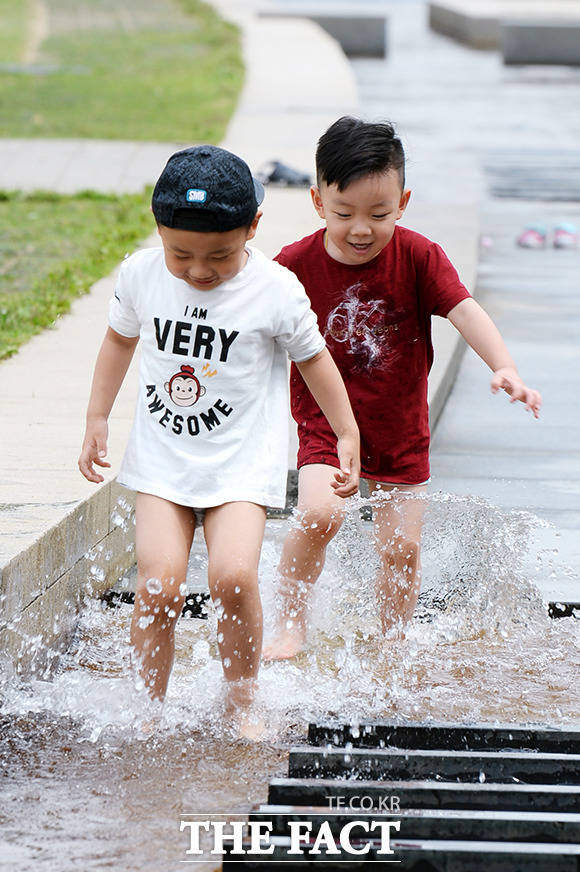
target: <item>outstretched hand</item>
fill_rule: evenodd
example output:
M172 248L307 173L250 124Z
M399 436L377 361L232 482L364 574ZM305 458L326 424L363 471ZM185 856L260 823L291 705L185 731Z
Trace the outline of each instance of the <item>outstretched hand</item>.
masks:
M538 391L528 388L522 380L515 369L508 367L504 367L495 371L491 381L491 387L492 393L496 394L500 389L505 391L510 397L510 402L522 401L525 405L527 410L531 410L535 418L539 418L539 414L542 402L541 394Z
M338 440L337 446L337 450L340 468L335 474L334 479L331 483L331 487L333 488L336 495L345 498L353 495L358 491L360 476L360 451L358 438L344 437Z

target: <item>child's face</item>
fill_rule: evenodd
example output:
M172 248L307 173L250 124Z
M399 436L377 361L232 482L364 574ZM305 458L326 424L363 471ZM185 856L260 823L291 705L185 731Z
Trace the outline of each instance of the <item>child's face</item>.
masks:
M158 225L158 232L162 241L166 265L170 273L198 290L206 291L214 288L238 274L246 263L245 243L254 237L262 213L258 212L250 228L245 227L223 232L203 232L184 230Z
M311 193L316 211L325 220L327 229L326 244L329 255L341 263L355 265L370 262L389 243L393 236L396 222L403 214L409 199L410 190L402 191L397 170L390 170L385 173L366 176L351 183L341 192L335 184L312 188Z

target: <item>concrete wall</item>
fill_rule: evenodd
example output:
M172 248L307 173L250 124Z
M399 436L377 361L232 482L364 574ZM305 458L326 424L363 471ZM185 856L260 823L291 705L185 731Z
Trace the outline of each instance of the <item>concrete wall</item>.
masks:
M429 25L433 30L473 47L482 49L497 48L500 43L501 35L501 26L497 15L487 13L483 10L468 12L453 4L431 2L429 6Z
M502 0L439 0L428 4L429 14L429 22L431 29L472 47L482 49L501 49L503 40L503 25L510 21L525 22L533 28L539 25L552 23L561 25L564 29L571 24L580 24L580 5L574 0ZM556 44L550 36L547 41L556 49ZM574 56L572 45L566 56ZM540 63L558 63L558 61L536 61ZM568 45L567 39L563 38L562 45ZM518 63L523 61L512 61Z
M295 17L306 18L317 24L339 43L345 54L350 57L385 57L387 53L387 18L383 15L376 15L360 10L348 13L341 13L337 10L326 11L317 6L301 8L297 11L293 9L264 7L259 14L266 17L278 17L291 18Z
M0 650L4 659L8 659L19 672L45 671L58 659L58 654L67 648L74 633L79 610L85 596L98 594L115 583L134 562L134 539L131 512L134 502L132 494L113 481L102 485L90 498L79 503L34 542L3 565L0 570ZM118 509L119 496L127 506L126 510Z
M501 34L503 60L505 64L519 65L530 64L580 66L580 17L576 20L548 22L510 21L503 22Z

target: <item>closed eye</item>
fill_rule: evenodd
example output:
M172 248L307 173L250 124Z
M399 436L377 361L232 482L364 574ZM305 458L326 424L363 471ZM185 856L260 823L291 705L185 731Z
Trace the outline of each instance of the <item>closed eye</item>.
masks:
M350 213L343 213L335 212L336 215L341 218L349 218L351 217Z

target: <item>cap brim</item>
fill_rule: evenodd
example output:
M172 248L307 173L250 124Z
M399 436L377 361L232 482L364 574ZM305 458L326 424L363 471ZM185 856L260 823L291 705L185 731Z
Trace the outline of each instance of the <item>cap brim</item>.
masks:
M259 205L263 202L265 195L265 191L264 187L260 181L254 177L252 177L253 179L255 193L257 204Z

